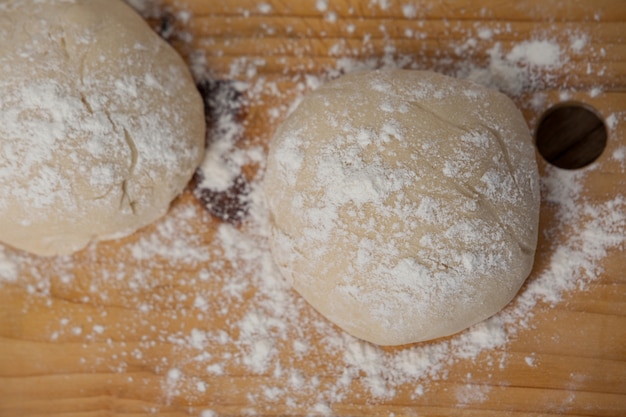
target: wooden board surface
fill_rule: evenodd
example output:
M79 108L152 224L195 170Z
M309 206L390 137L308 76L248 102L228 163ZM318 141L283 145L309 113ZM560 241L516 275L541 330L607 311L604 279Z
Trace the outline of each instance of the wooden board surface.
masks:
M590 215L611 219L611 209L620 214L609 229L614 243L589 247L607 251L589 258L590 264L564 262L562 267L581 277L553 303L539 298L507 335L507 342L468 357L451 350L428 375L391 381L393 374L350 363L345 347L361 349L351 358L392 369L392 363L373 360L382 357L399 359L406 352L429 352L428 345L378 350L349 342L281 284L260 279L258 259L248 261L238 239L250 238L250 254L266 243L244 225L236 229L211 216L189 191L176 201L167 217L127 239L95 245L71 257L43 259L2 248L0 264L17 271L18 279L0 281L0 416L246 415L525 416L565 415L584 416L626 416L626 249L624 243L626 171L626 2L605 0L556 2L542 1L339 1L169 0L163 3L178 18L172 43L190 63L205 67L216 80L246 82L244 107L237 116L243 139L236 145L247 155L262 155L276 127L294 100L322 79L363 62L373 67L388 64L434 69L452 74L487 67L494 75L497 58L532 40L560 46L558 64L532 68L518 61L526 86L510 92L534 130L543 110L561 101L578 101L594 107L610 129L607 146L598 161L582 171L561 177L539 157L542 176L581 185L575 203L596 209L570 219L544 193L539 250L530 284L553 268L556 247L584 248L585 239L601 241ZM378 395L367 372L388 376L381 381L385 395ZM252 158L243 173L252 180L261 162ZM263 310L285 305L294 310L280 313ZM328 347L329 340L340 343L335 351Z

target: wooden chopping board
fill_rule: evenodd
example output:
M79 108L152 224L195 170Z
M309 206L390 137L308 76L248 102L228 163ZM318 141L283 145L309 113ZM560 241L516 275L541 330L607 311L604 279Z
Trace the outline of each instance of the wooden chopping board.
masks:
M189 191L178 199L167 218L127 239L95 245L69 259L41 259L4 249L7 255L19 260L19 280L0 283L0 416L113 416L155 414L173 416L269 415L474 416L540 416L549 415L626 416L626 249L623 244L609 248L585 286L566 292L556 304L537 303L528 321L505 346L483 351L477 357L450 362L435 376L398 384L393 395L378 398L356 375L338 396L317 396L342 377L342 360L321 347L328 342L310 325L321 320L310 308L299 306L301 324L291 326L276 351L272 367L258 370L235 358L229 340L241 341L242 327L233 326L256 300L254 283L245 283L246 264L224 264L224 238L219 238L221 221L207 213ZM269 88L243 91L250 98L238 116L243 132L239 148L266 147L273 132L302 87L305 73L318 77L342 66L342 62L390 61L451 72L463 61L487 67L497 43L505 53L526 40L544 39L559 45L567 58L540 72L546 82L533 80L532 88L514 94L533 131L545 109L561 101L576 101L593 107L610 128L606 148L598 160L583 172L580 203L599 204L626 193L626 164L619 156L626 148L626 2L606 0L560 2L534 1L339 1L167 0L163 2L179 19L175 25L191 36L172 38L172 43L190 63L200 50L206 55L204 64L216 79ZM548 265L552 247L578 233L579 224L566 224L556 233L541 235L535 274ZM167 241L173 235L203 250L201 254L186 252L176 257ZM299 355L287 341L303 332L311 332L306 356ZM557 224L557 209L544 201L541 224L544 231ZM157 244L138 252L141 241L162 239L168 253L160 252ZM299 378L314 387L288 383L293 376L285 363L297 369ZM207 343L205 334L225 332L223 344L216 336ZM252 161L244 173L252 179L258 165ZM551 169L538 155L541 172ZM615 233L625 233L623 220ZM234 285L245 285L246 290L232 290ZM185 225L183 230L170 230L172 226Z

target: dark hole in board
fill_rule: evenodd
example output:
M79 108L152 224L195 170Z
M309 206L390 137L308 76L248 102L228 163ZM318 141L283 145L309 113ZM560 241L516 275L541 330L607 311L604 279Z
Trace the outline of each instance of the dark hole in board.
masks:
M248 213L249 207L249 201L248 197L250 190L250 185L242 174L235 178L232 185L228 189L216 191L209 188L196 187L194 191L195 196L201 201L209 212L221 220L234 224L238 224L245 218ZM204 174L200 169L196 173L196 183L201 184Z
M162 16L161 16L156 24L156 31L164 40L169 41L175 33L175 18L172 14L168 12L164 12Z
M590 107L576 103L563 103L555 106L547 110L541 118L537 128L535 136L537 149L543 158L552 165L565 169L577 169L588 165L595 161L602 153L606 146L607 140L607 131L604 123Z
M221 132L215 130L220 128L218 121L222 118L230 118L235 121L242 111L243 105L243 96L240 90L234 86L234 82L230 81L210 79L205 79L197 82L197 87L203 99L208 131L213 133L207 136L207 144Z
M143 10L141 9L137 9L138 12L142 14L143 17L149 25L161 38L170 43L176 36L177 32L176 17L170 10L166 9L152 7Z
M240 115L243 107L242 93L234 86L232 82L212 79L206 79L198 82L197 87L204 101L205 117L207 125L207 133L206 144L209 148L214 140L228 134L229 125L235 122ZM241 174L235 178L231 186L223 190L215 190L201 186L205 175L211 175L198 168L195 175L195 185L194 194L204 205L211 214L222 220L235 224L240 223L248 213L250 186L245 176Z
M241 115L243 108L243 95L240 89L236 88L232 81L219 80L208 77L197 82L197 88L201 95L204 105L205 120L207 127L206 144L207 148L218 138L229 134L230 124L236 121ZM247 214L249 209L249 201L250 185L243 173L236 177L227 189L215 190L202 186L203 180L211 173L206 173L199 167L194 176L192 183L194 196L199 199L210 213L221 220L236 224L240 223ZM159 10L155 12L151 9L144 12L144 17L156 33L169 43L176 38L176 19L173 13L168 10Z

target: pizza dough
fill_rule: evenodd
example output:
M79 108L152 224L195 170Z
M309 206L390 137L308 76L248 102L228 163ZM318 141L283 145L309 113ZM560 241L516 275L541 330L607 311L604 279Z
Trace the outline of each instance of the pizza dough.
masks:
M66 254L80 249L91 241L125 236L150 223L165 214L171 201L183 190L202 158L205 136L205 125L202 100L184 62L171 47L158 37L130 7L118 0L11 0L0 3L0 176L0 241L21 249L43 255Z
M485 319L502 309L514 296L531 271L538 234L539 188L534 148L525 120L509 98L485 87L430 72L402 70L383 70L348 74L308 94L278 130L271 143L264 186L271 222L271 252L281 272L313 307L348 333L376 344L393 346L448 336Z

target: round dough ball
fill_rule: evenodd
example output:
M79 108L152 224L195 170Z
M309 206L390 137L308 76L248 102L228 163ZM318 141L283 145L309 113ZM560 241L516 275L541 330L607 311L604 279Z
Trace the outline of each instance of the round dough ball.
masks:
M532 268L538 233L539 189L534 147L524 118L508 97L479 85L430 72L402 70L381 70L349 74L326 84L307 96L279 128L270 146L264 190L270 214L272 254L281 272L313 307L350 334L380 345L406 344L451 335L498 312L513 298Z
M152 222L166 213L171 202L185 187L202 158L205 136L203 104L187 66L176 52L157 35L129 6L118 0L9 0L0 4L0 172L0 241L24 250L43 255L67 254L82 248L91 241L123 237Z

